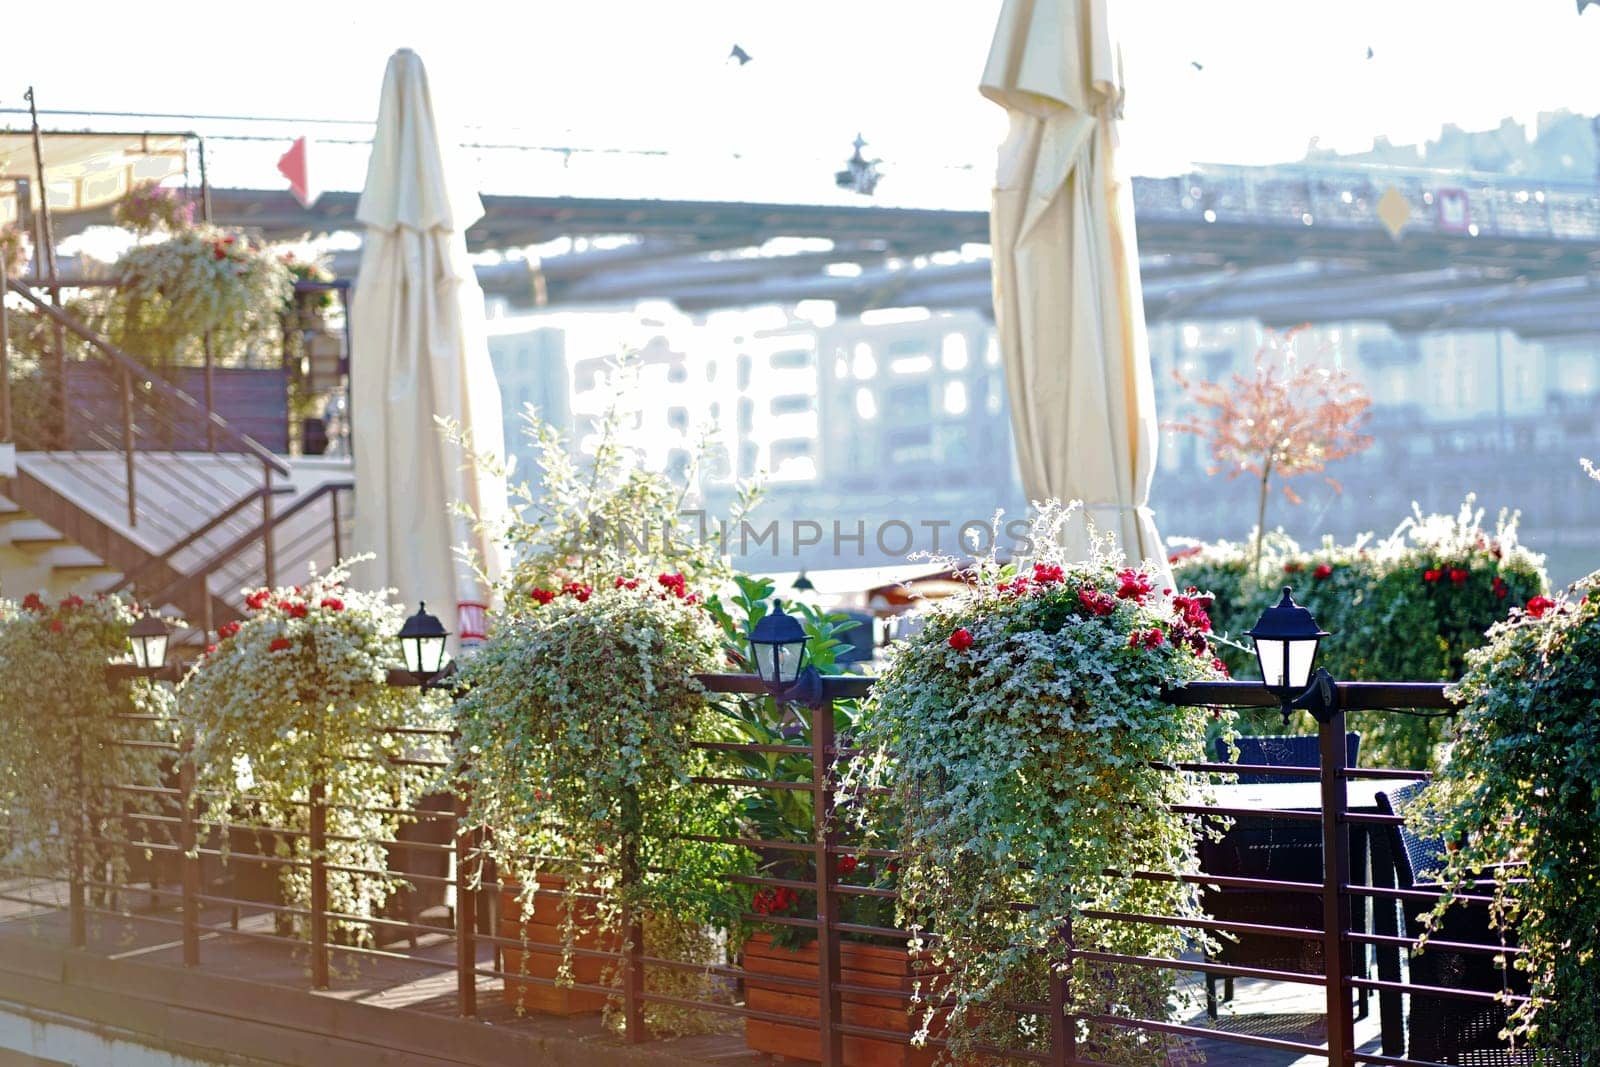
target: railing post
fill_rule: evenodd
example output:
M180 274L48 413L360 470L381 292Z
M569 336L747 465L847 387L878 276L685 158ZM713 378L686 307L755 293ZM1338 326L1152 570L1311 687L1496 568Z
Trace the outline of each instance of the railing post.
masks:
M262 540L264 585L270 588L276 587L275 542L273 520L273 471L270 465L263 460L263 490L261 498L262 516Z
M0 255L0 442L13 442L11 394L9 379L9 325L4 298L10 287L4 257Z
M643 1043L648 1037L644 1016L643 924L635 900L641 872L638 854L638 835L642 817L637 789L625 787L622 802L624 833L621 860L621 884L626 901L623 913L623 947L622 982L625 1041L631 1044Z
M813 840L817 847L815 867L818 924L817 935L819 970L819 1030L822 1067L840 1067L843 1063L843 1034L838 1028L842 1016L839 986L841 975L841 940L834 892L836 859L834 852L838 837L834 816L835 798L830 763L836 749L834 730L834 706L831 698L825 698L811 708Z
M84 747L81 718L75 713L72 717L72 787L74 794L74 811L69 842L69 944L75 948L84 948L87 943L85 884L87 860L86 854L88 827L88 800L84 769Z
M327 812L324 783L319 773L310 790L309 833L310 863L311 957L312 981L315 989L326 989L329 985L328 918L328 886L326 864L326 824Z
M1351 925L1350 899L1344 888L1351 880L1351 860L1349 827L1345 820L1348 805L1345 694L1342 688L1335 687L1335 706L1319 726L1324 873L1323 898L1324 955L1329 1064L1333 1067L1354 1063L1354 1013L1349 979L1353 976L1353 958L1347 934Z
M455 827L455 926L457 957L458 1010L463 1018L477 1015L476 988L476 932L477 906L476 873L468 868L474 861L476 834L464 826L468 805L466 799L458 793L454 799Z
M1049 1064L1053 1067L1065 1067L1076 1059L1076 1021L1068 1018L1068 1012L1073 948L1074 944L1071 919L1069 915L1058 933L1067 951L1059 969L1053 969L1049 980L1050 1034Z
M343 559L343 555L340 508L339 503L339 489L334 489L329 492L331 518L333 553L332 563L336 564Z
M132 385L130 372L125 367L121 374L121 391L122 445L124 451L127 507L129 526L134 527L137 522L137 510L135 480L134 430L132 404Z
M202 860L198 852L195 800L195 769L193 761L193 740L185 737L180 750L179 777L179 798L181 806L179 832L181 875L181 933L183 965L191 967L199 965L199 898Z
M214 357L212 331L206 330L203 339L204 366L203 370L204 418L208 451L213 453L217 452L216 429L212 416L214 412L214 383L213 379Z

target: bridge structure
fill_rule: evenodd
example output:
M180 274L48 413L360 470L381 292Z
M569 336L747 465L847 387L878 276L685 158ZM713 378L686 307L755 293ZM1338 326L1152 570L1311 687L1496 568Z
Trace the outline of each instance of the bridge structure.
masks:
M1529 339L1600 333L1600 184L1550 184L1504 176L1314 163L1254 168L1209 166L1180 177L1132 180L1147 316L1151 321L1255 318L1275 327L1305 322L1379 321L1400 330L1509 329ZM486 291L522 306L623 306L641 299L665 299L690 312L814 299L834 301L845 314L883 307L991 308L987 212L869 206L485 195L485 215L467 234L473 251L501 253L479 271ZM215 220L277 239L354 230L355 192L329 192L307 210L286 192L218 188L211 193ZM100 220L87 213L64 220L63 233ZM335 266L343 276L355 273L356 256L344 252Z

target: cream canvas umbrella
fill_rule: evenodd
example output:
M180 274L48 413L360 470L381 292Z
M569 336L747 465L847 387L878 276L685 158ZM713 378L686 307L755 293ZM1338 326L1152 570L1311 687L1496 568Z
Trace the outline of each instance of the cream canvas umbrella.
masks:
M366 182L356 213L366 230L352 313L351 410L356 482L355 547L378 557L357 571L356 578L370 587L395 587L410 611L421 600L462 637L478 633L489 592L455 553L457 545L474 549L493 578L502 564L496 542L475 532L467 519L453 513L452 504L462 502L493 522L506 510L505 480L471 464L467 455L440 432L435 416L454 418L470 433L476 451L504 456L501 401L487 349L483 296L468 258L464 232L483 213L478 196L448 164L451 146L440 134L423 63L411 50L399 50L388 62Z
M1166 558L1148 503L1158 435L1129 186L1116 176L1114 152L1122 89L1107 21L1106 0L1004 0L980 91L1006 109L1011 129L1000 150L991 217L994 303L1023 485L1031 500L1081 500L1064 534L1069 551L1087 554L1089 525L1113 535L1130 559L1150 559L1166 574Z

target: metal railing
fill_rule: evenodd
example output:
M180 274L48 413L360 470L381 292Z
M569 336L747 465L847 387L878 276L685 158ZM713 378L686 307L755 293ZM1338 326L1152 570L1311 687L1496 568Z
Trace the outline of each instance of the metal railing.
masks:
M84 834L73 863L89 845L144 850L165 859L148 889L111 885L80 866L65 873L69 939L76 948L88 945L87 916L99 915L178 929L185 965L203 966L202 939L239 937L309 950L312 987L328 987L336 955L404 962L454 974L455 1008L462 1017L479 1015L481 993L498 988L510 999L531 987L608 997L621 1007L622 1037L633 1044L650 1040L647 1009L654 1005L716 1013L815 1037L815 1058L830 1066L854 1062L846 1042L909 1043L912 1026L867 1025L858 1014L862 998L926 1009L909 984L866 985L847 961L851 938L904 946L908 933L894 926L853 920L847 901L895 901L896 891L841 870L840 860L888 865L900 855L892 849L862 847L831 817L838 801L837 766L854 752L834 726L839 704L866 696L873 681L863 677L828 677L819 708L798 718L777 745L701 739L695 745L710 754L774 757L775 777L727 766L683 786L755 795L766 791L800 792L810 800L810 821L785 838L684 836L799 859L806 875L768 870L726 877L751 893L780 889L815 893L814 915L744 914L746 923L807 931L815 936L815 978L753 970L750 956L707 963L661 955L646 941L640 916L628 916L622 939L570 948L571 957L600 962L602 977L570 981L531 972L525 960L563 955L562 945L539 943L496 923L495 899L508 888L476 848L492 828L466 825L460 796L432 806L366 810L402 815L434 833L389 842L389 869L355 868L328 861L328 804L317 786L295 803L305 822L263 831L278 842L304 840L304 849L224 846L227 828L204 821L184 740L150 736L147 717L130 716L128 744L161 754L166 769L161 780L124 783L117 790L145 805L130 812L128 840ZM1293 880L1236 876L1206 870L1105 872L1113 876L1315 898L1321 921L1306 925L1099 912L1083 916L1099 922L1175 925L1227 935L1279 938L1320 947L1321 969L1296 970L1206 959L1131 956L1073 940L1071 923L1063 931L1068 957L1101 966L1153 969L1169 974L1287 983L1320 990L1327 1039L1243 1032L1189 1018L1140 1018L1081 1000L1061 967L1053 971L1047 1001L996 1005L1027 1020L1037 1037L1025 1047L987 1049L1000 1060L1086 1067L1097 1064L1077 1041L1096 1028L1131 1029L1216 1050L1247 1046L1346 1064L1428 1067L1437 1061L1405 1058L1404 997L1502 1007L1516 996L1403 981L1401 964L1419 945L1399 924L1399 904L1437 896L1394 886L1384 839L1402 821L1396 816L1351 810L1350 788L1358 780L1404 783L1427 777L1415 771L1347 766L1345 738L1350 716L1448 710L1443 683L1348 683L1337 686L1337 707L1318 728L1319 768L1200 762L1161 768L1199 782L1244 772L1264 772L1318 783L1319 811L1188 805L1173 808L1200 818L1278 820L1320 830L1321 878ZM329 907L329 879L334 872L351 878L401 879L413 889L454 893L449 926L423 923L411 911L358 917ZM1213 707L1276 707L1275 699L1254 682L1193 683L1163 696L1174 705ZM287 868L304 871L310 886L308 907L253 897L238 887L246 870L274 872ZM704 1000L656 987L654 975L709 974L743 996ZM741 674L702 677L713 700L769 700L759 679ZM1358 1040L1359 999L1377 994L1382 1034ZM1509 956L1518 950L1489 942L1435 944L1431 950ZM376 936L369 945L336 934L349 923L411 942L409 949ZM790 1014L773 1006L773 992L815 1001L815 1011ZM14 890L0 896L48 908L62 904L52 889L20 897ZM117 901L148 893L161 906L139 911ZM445 761L401 760L430 772L444 770ZM241 913L279 924L272 930L239 922ZM1353 851L1352 836L1367 835L1371 847ZM217 880L227 870L236 872L235 889ZM406 861L433 856L431 871ZM945 1044L936 1025L927 1044ZM420 934L435 942L419 952Z

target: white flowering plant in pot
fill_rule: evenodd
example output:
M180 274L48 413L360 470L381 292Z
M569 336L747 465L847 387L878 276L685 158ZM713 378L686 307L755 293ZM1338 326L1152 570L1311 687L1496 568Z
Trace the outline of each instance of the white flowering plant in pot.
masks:
M1047 1003L1051 972L1067 974L1071 1011L1165 1019L1174 989L1172 973L1068 955L1066 945L1108 953L1176 958L1196 943L1182 926L1103 921L1086 912L1123 912L1169 916L1179 922L1203 918L1197 887L1177 881L1109 876L1105 872L1196 873L1199 819L1169 809L1195 800L1196 782L1170 765L1205 759L1204 742L1213 713L1164 701L1162 691L1186 682L1220 678L1202 593L1159 588L1151 570L1126 566L1102 545L1087 562L1070 562L1054 545L1067 509L1050 504L1035 519L1030 539L1038 554L1004 565L984 559L967 572L969 588L930 607L925 628L897 648L866 704L854 739L860 754L839 764L846 817L860 811L861 831L870 835L871 796L886 787L900 816L900 920L917 935L910 946L939 975L924 992L924 1035L948 1004L948 1055L964 1063L976 1044L1045 1048L1051 1031L1048 1018L1017 1019L1001 1002ZM1150 1031L1079 1025L1079 1055L1117 1064L1164 1064L1170 1039Z
M252 590L247 593L248 617L220 628L218 643L207 648L178 688L181 721L192 740L197 785L207 799L207 818L223 827L274 827L289 831L274 836L277 855L301 862L282 866L281 882L288 901L303 907L310 901L308 817L314 796L327 806L325 861L338 867L386 870L385 840L393 840L400 818L387 809L406 808L441 782L441 770L422 764L445 762L449 750L442 731L449 726L440 697L413 687L388 685L388 671L397 659L401 610L383 594L347 588L348 567L342 564L300 586ZM328 870L330 909L348 915L373 918L400 883L397 878ZM333 926L354 943L371 942L371 924L350 920Z
M127 596L65 597L52 604L35 592L20 601L0 600L0 663L7 677L0 700L0 820L8 830L0 842L0 864L36 877L60 878L69 870L76 847L82 873L110 885L128 880L131 864L148 858L129 841L163 842L160 823L137 818L155 812L158 803L146 794L130 794L119 787L158 781L163 767L161 751L137 743L170 739L168 691L147 682L115 683L107 675L108 664L129 654L129 629L141 611Z

